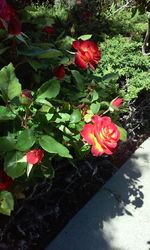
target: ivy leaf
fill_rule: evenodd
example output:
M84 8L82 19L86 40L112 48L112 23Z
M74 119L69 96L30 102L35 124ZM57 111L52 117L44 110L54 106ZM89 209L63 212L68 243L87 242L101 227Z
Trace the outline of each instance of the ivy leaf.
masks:
M1 191L0 194L0 213L5 214L3 215L8 215L10 216L12 210L14 210L14 201L13 197L11 193L7 191Z
M23 131L18 135L17 141L16 148L21 151L26 151L30 149L34 144L36 139L34 134L33 130L29 129L27 129Z
M16 151L18 152L13 151L15 152L10 152L6 154L4 161L4 169L8 176L12 177L13 179L17 178L21 176L26 172L27 164L25 155L21 152Z
M123 128L119 126L117 126L117 127L120 132L120 140L122 141L126 141L127 139L127 131Z
M21 84L20 84L18 79L15 75L15 71L14 67L12 63L10 63L10 64L2 68L0 72L0 89L4 98L4 99L8 99L7 98L11 100L15 97L20 95L21 91Z
M72 158L72 157L69 153L69 151L65 146L58 142L52 137L47 135L42 135L39 139L39 143L42 148L46 151L50 153L52 153L60 155L61 157Z
M36 101L40 99L44 99L47 98L49 99L54 98L59 94L60 90L60 84L58 80L53 79L51 80L50 80L44 83L37 91L37 99Z

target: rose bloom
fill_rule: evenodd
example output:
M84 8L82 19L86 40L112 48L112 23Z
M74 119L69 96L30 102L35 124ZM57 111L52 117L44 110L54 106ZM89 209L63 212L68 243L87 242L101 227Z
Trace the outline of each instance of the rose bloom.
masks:
M98 64L101 57L101 54L98 48L97 44L92 41L88 40L82 41L81 39L79 40L74 41L72 45L75 50L77 50L77 52L75 54L75 64L82 69L87 69L88 65L92 70L95 70L97 65Z
M40 163L42 159L44 156L44 150L40 149L34 149L26 153L27 161L29 164L34 164L32 165Z
M42 31L48 34L49 34L49 35L54 33L54 28L51 26L45 26Z
M111 120L111 118L106 116L102 117L95 115L94 117L93 115L92 123L94 124L87 124L85 125L80 133L81 135L84 139L87 142L92 146L91 148L91 152L93 155L94 156L99 156L105 153L109 155L111 155L116 147L117 147L117 142L119 141L120 137L120 132L117 127Z
M7 174L2 170L0 170L0 190L8 190L13 183L13 181L11 177L7 176Z
M64 78L65 74L65 70L64 65L60 65L59 67L54 69L54 74L56 78L60 80Z
M112 105L118 108L122 105L123 101L123 99L118 97L114 99L111 103Z

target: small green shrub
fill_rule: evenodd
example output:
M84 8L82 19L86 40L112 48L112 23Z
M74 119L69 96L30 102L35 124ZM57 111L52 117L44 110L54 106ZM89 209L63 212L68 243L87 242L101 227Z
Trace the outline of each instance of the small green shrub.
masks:
M124 95L125 100L129 101L137 97L140 91L146 89L146 90L150 89L150 63L149 58L143 55L141 50L142 42L130 40L132 39L120 35L106 40L105 42L101 43L101 48L103 56L97 72L102 76L106 74L114 73L118 73L118 78L116 87L113 86L109 87L113 90L117 88L117 90L123 97Z

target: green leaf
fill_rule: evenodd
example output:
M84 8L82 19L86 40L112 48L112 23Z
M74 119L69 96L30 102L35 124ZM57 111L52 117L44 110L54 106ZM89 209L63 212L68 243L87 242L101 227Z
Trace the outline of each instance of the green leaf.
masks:
M57 118L56 118L55 122L57 123L66 122L70 120L70 115L67 113L61 113L57 114L60 116Z
M16 148L16 144L15 140L11 140L13 139L7 136L2 136L4 137L0 137L0 152L6 152L14 150Z
M123 128L119 126L117 126L117 127L120 132L120 140L122 141L126 141L127 139L127 131Z
M24 154L20 152L10 152L8 153L7 153L5 158L4 161L4 169L8 176L12 177L14 179L19 177L23 175L26 171L27 165L26 158Z
M60 90L60 84L58 80L53 79L51 80L50 80L46 82L38 89L37 94L37 100L35 101L38 101L38 99L43 99L47 98L49 99L54 98L59 94Z
M54 49L50 49L52 48L46 50L39 48L41 47L36 47L32 46L27 49L22 50L18 52L19 55L23 55L31 57L37 57L41 59L52 58L58 57L62 55L62 52L58 50Z
M30 56L33 57L39 56L43 51L42 49L38 47L30 46L29 48L25 49L23 49L19 51L18 52L19 55L29 56L30 58Z
M94 103L93 102L90 106L90 110L91 110L93 114L97 114L99 111L100 107L100 103L98 102Z
M8 215L10 216L12 210L14 210L14 201L13 197L11 193L7 191L1 191L0 194L0 213L5 214L3 215Z
M69 63L70 59L67 57L63 57L59 63L59 65L64 64L64 65Z
M43 59L53 58L57 57L62 56L62 52L58 50L54 49L49 49L47 50L42 52L38 57L38 58Z
M80 73L79 71L75 70L71 70L71 72L76 82L77 88L81 91L83 91L84 83L83 77Z
M70 117L70 122L73 123L79 123L77 122L81 121L82 115L81 116L81 111L78 109L74 109L74 110Z
M85 40L91 39L92 35L93 34L85 34L87 35L82 35L79 37L77 38L82 40L84 41Z
M52 137L47 135L44 135L39 138L39 143L42 148L46 151L50 153L52 153L60 155L61 157L72 158L72 157L69 153L69 151L65 146L58 142Z
M12 113L7 107L1 106L0 107L0 121L4 121L16 119L14 118L16 117L15 114Z
M94 90L92 94L92 98L91 102L93 102L97 100L98 100L99 97L98 93Z
M20 85L19 81L15 75L15 70L12 63L10 63L10 64L2 68L0 72L0 89L5 100L7 98L11 100L15 97L20 95L21 91L21 83Z
M26 151L30 149L34 144L36 139L34 134L33 130L29 129L27 129L23 131L18 135L16 147L19 151Z
M52 108L53 106L49 101L42 99L36 99L36 103L41 104L47 105L49 108Z

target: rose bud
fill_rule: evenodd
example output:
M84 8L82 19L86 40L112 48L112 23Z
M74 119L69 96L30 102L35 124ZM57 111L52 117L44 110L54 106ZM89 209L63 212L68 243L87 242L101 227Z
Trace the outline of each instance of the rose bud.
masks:
M32 165L40 163L42 159L44 156L44 150L40 149L34 149L26 153L27 161L29 164L34 164Z
M22 105L29 106L31 103L33 98L30 90L26 89L24 90L23 90L19 98L20 101Z
M114 99L111 103L111 105L117 108L118 108L122 105L123 101L123 99L118 97Z
M60 65L59 67L54 69L54 74L56 78L60 80L64 78L65 74L65 70L64 65Z

